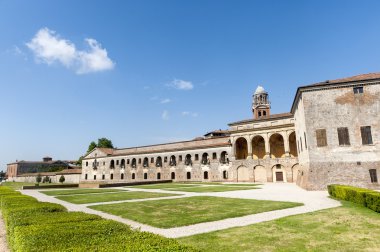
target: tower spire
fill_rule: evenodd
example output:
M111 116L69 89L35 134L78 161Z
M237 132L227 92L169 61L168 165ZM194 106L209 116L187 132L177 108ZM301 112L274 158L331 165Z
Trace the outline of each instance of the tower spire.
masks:
M268 94L263 87L259 85L256 90L253 96L252 108L253 116L254 119L258 119L268 117L270 116L270 103Z

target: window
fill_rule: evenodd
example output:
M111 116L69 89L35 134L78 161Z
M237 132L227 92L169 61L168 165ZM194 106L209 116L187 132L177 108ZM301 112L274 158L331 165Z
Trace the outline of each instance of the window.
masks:
M178 160L179 158L179 162L182 162L182 155L179 155Z
M263 111L263 116L266 116L266 111Z
M363 93L363 87L361 86L359 87L354 87L353 90L354 94L359 94Z
M88 174L85 174L85 180L89 179L88 178Z
M154 163L154 158L152 156L151 161L151 163Z
M217 153L213 153L212 158L213 156L213 160L217 159Z
M174 180L175 178L175 172L172 172L171 175L171 179Z
M338 139L340 147L341 146L349 146L350 144L349 134L348 129L347 127L342 127L337 129L338 135Z
M301 151L303 151L302 138L300 136L300 139L299 139Z
M113 174L110 174L110 179L113 180Z
M223 171L223 179L227 179L228 177L227 171L225 171L227 170Z
M161 178L161 173L157 173L157 180L160 180Z
M102 178L102 180L105 180L105 175L103 173Z
M94 180L96 180L96 175L94 175Z
M129 166L130 162L130 159L127 159L127 163Z
M166 163L168 158L166 157L164 157L164 162Z
M124 173L121 173L121 180L125 179L124 178Z
M139 164L141 164L141 158L139 158L138 161Z
M362 144L365 145L373 144L372 139L371 130L371 126L365 126L361 127L361 134L362 140Z
M258 114L259 117L261 117L261 111L259 111Z
M191 179L191 172L187 172L187 178L188 180Z
M195 154L195 161L198 161L199 159L199 155L197 154Z
M205 171L204 174L204 179L207 180L208 178L208 171Z
M144 173L144 180L146 180L148 176L147 173Z
M119 160L116 160L116 165L119 165Z
M369 170L371 181L371 183L376 183L378 182L377 175L377 170L375 169L371 169Z
M322 147L327 146L327 140L326 133L326 129L320 129L316 130L317 147Z
M132 173L132 178L134 181L135 177L135 173Z
M297 149L299 154L300 154L299 141L297 139Z
M307 150L307 146L306 133L304 132L305 148L305 150Z
M86 162L86 168L88 166L88 162Z

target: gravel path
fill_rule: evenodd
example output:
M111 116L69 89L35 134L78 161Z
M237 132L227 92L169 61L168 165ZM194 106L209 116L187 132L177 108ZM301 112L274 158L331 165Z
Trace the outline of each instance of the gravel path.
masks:
M329 198L327 191L307 191L293 184L287 183L270 183L259 186L261 189L234 191L211 193L194 193L175 191L169 191L172 193L181 193L182 195L168 197L111 202L99 203L95 205L135 201L158 200L170 198L179 198L195 196L210 196L236 198L266 200L299 202L305 205L297 207L249 215L241 217L233 218L210 222L196 224L188 226L167 229L157 228L113 215L94 210L86 207L94 204L80 205L74 204L59 200L51 196L46 195L34 190L26 190L20 191L24 194L32 196L41 201L57 203L65 206L70 211L80 211L97 215L127 224L134 228L138 228L142 231L146 231L162 235L166 237L175 238L210 232L235 227L244 226L261 222L268 221L288 216L306 213L340 206L340 202ZM163 192L169 192L159 189L147 189L127 188L132 191Z
M8 246L6 238L6 230L4 221L1 214L0 215L0 252L9 252Z

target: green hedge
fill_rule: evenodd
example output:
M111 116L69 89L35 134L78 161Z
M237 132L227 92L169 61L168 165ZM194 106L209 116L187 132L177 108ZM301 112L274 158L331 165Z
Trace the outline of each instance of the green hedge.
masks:
M331 196L335 198L353 202L361 205L380 213L380 193L372 190L361 188L351 186L341 185L328 185L328 191Z
M8 242L9 246L12 251L100 251L199 251L191 247L180 245L176 240L166 238L150 233L133 230L127 225L117 222L103 219L99 216L80 212L68 212L63 206L56 204L43 202L39 202L34 198L29 196L25 196L6 187L0 186L1 211L6 225Z

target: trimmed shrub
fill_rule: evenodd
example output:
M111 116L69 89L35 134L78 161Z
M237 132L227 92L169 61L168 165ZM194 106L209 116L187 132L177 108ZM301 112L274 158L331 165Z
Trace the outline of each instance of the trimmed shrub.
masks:
M328 185L328 191L331 196L340 199L353 202L369 208L377 212L380 212L380 193L372 190L361 188L351 186L341 185Z

